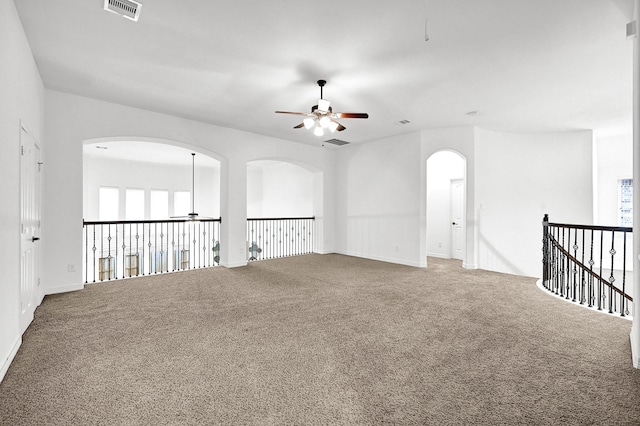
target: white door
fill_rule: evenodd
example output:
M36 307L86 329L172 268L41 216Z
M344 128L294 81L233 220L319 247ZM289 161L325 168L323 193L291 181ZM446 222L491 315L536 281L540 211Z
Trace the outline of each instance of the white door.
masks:
M40 167L39 161L40 157L39 149L34 138L23 128L21 132L21 146L20 159L21 181L20 189L21 199L21 269L20 292L20 330L22 334L32 321L39 296L39 265L40 211L40 181L39 177Z
M451 257L455 259L463 260L464 256L464 181L461 179L451 180L451 235Z

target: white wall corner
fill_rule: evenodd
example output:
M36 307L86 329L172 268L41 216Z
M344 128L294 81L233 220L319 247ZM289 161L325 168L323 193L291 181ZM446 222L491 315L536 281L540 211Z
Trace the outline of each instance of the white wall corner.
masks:
M2 358L2 363L0 366L0 383L3 379L8 370L9 367L16 355L21 345L22 341L21 335L19 336L12 346L7 356Z

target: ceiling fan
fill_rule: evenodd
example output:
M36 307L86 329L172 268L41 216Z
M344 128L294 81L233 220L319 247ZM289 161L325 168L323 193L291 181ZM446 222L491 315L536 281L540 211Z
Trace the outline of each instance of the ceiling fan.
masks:
M195 184L195 153L191 153L192 157L192 178L191 201L191 212L186 216L172 216L171 219L186 219L190 220L209 219L213 219L206 217L199 217L198 213L196 213L194 208L195 202L195 192L194 188Z
M312 106L310 113L282 111L276 111L274 113L300 115L305 116L304 121L293 128L295 129L304 127L307 129L314 129L315 136L323 136L326 128L332 132L345 130L347 128L336 120L344 118L368 118L368 113L359 113L337 112L334 113L329 101L323 98L323 88L326 84L326 80L318 80L317 83L320 87L320 98L317 105Z

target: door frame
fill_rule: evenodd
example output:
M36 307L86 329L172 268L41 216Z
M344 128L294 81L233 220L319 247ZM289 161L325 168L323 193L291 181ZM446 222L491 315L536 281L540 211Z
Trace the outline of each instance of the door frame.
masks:
M42 202L41 192L42 188L41 177L41 150L37 139L28 129L22 121L20 127L20 163L19 167L20 173L19 191L20 195L20 222L19 226L20 242L19 248L20 252L19 309L19 320L20 334L24 333L32 321L36 308L42 300L42 291L40 286L41 266L41 249L40 245ZM26 272L23 263L23 253L28 249L32 250L33 256L30 271ZM25 201L25 173L32 174L27 190L32 192L29 207ZM25 150L33 150L33 156L30 160L32 164L26 165ZM26 284L27 295L25 293L25 282L28 278L32 281ZM27 207L32 211L26 212ZM24 276L28 273L29 277ZM25 302L28 306L24 307Z
M452 228L451 227L450 254L450 258L464 261L465 251L465 221L465 187L465 178L455 178L450 180L450 213ZM456 226L460 226L461 238L461 246L460 253L456 255L455 233L454 230ZM460 215L459 224L454 221L456 221L454 213L454 206L457 201L460 205L461 214ZM459 195L459 200L455 200L453 188L458 183L461 187L461 191Z

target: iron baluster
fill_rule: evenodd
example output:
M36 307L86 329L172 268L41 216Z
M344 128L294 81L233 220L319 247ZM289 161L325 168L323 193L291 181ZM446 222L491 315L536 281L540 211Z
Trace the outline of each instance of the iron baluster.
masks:
M622 293L626 295L626 251L627 235L626 231L623 235L623 253L622 260L623 258L622 279ZM626 300L623 296L620 299L620 313L622 317L629 314L627 308L626 304Z
M611 233L611 249L609 252L611 256L611 267L609 281L610 284L609 289L609 298L610 296L609 305L609 313L613 313L613 289L615 278L613 274L614 268L614 257L616 252L614 247L615 233L613 230Z

